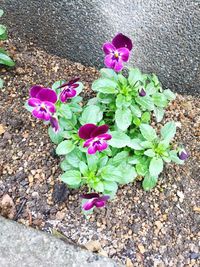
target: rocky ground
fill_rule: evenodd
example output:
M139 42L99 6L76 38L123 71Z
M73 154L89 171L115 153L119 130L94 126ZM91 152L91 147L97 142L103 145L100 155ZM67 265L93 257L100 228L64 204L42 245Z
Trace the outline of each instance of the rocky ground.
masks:
M43 124L32 117L23 107L25 101L28 97L29 87L35 84L50 86L53 82L62 78L67 80L79 76L85 85L84 97L89 98L91 82L98 76L98 71L91 67L86 67L52 55L47 54L39 49L34 48L33 44L24 45L19 42L4 43L12 54L16 62L16 67L12 69L0 69L0 75L5 81L6 85L0 92L0 214L26 225L49 232L69 242L87 246L89 250L94 250L126 264L127 267L136 266L152 267L177 266L199 267L200 261L200 253L199 249L200 231L199 227L200 199L200 109L199 98L190 96L177 95L177 99L171 104L166 113L165 121L172 119L181 123L176 138L178 142L184 144L191 156L184 166L177 166L173 164L168 164L160 178L158 186L150 192L144 192L139 181L120 188L114 201L108 203L107 208L98 210L87 219L81 214L79 195L81 191L69 190L59 181L60 170L59 165L59 158L55 156L54 146L50 141L47 134L47 129Z

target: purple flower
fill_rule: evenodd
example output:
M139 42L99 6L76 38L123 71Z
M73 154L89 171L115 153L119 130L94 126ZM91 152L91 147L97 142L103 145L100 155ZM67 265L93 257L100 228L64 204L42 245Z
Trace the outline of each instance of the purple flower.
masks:
M188 159L189 156L187 152L183 149L178 152L178 156L180 160L184 160Z
M63 88L62 93L61 91L60 98L61 102L66 102L68 98L72 98L75 97L77 92L76 92L75 88L76 88L80 85L76 82L80 79L78 78L72 80L67 83L65 83L58 88Z
M51 125L55 133L58 133L60 129L59 124L57 118L53 117L51 117L50 120Z
M84 194L80 196L84 199L88 199L89 200L85 202L82 207L85 211L92 209L94 207L100 208L105 206L106 202L110 197L106 195L102 196L98 195L100 194L94 193L90 193L88 194Z
M111 135L106 133L107 132L109 128L108 125L97 126L94 124L85 124L79 128L79 132L78 133L80 138L84 139L86 140L83 146L84 147L88 147L88 154L94 154L98 151L102 151L106 149L108 146L106 140L110 140L112 137Z
M36 85L37 86L33 86L30 90L30 94L31 98L30 97L27 104L35 108L33 109L32 114L36 118L48 121L51 118L52 114L56 112L55 103L57 101L57 97L56 93L52 90L48 88L44 88L40 86Z
M141 88L139 91L139 96L142 97L146 96L146 90L145 92L144 88Z
M106 42L103 46L104 53L106 54L104 62L104 64L108 67L113 69L117 72L121 71L123 67L123 62L127 62L128 61L130 52L132 48L132 42L129 38L124 35L120 33L113 38L112 43Z

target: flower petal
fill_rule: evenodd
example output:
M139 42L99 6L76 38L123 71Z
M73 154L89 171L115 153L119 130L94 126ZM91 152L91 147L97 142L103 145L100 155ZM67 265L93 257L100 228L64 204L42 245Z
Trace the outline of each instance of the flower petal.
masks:
M94 192L93 193L83 194L79 197L86 199L99 198L99 194Z
M41 111L37 109L35 109L32 111L32 115L37 118L39 119L46 120L46 121L50 120L51 116L49 113Z
M77 78L73 79L68 82L63 83L62 85L57 88L62 88L66 86L71 86L76 83L76 82L80 80L80 78ZM78 86L79 86L79 85L78 84Z
M87 153L88 151L88 154L95 154L97 151L97 146L95 146L91 145L88 149Z
M105 124L103 125L102 125L98 127L95 129L94 130L91 134L91 137L95 137L101 134L103 134L107 132L109 128L109 126Z
M99 139L108 140L110 140L112 137L112 135L105 133L107 134L102 134L98 136Z
M42 101L48 101L54 103L57 101L57 96L55 92L56 91L51 90L53 89L43 88L42 91L41 89L37 95L37 98L41 100Z
M127 48L130 52L132 49L133 45L131 39L121 33L119 33L113 38L112 43L116 48L126 47L124 48Z
M85 142L84 143L83 147L88 147L92 145L93 143L94 138L91 138L89 139Z
M119 60L115 62L114 69L116 72L120 72L123 68L123 65L121 60Z
M76 90L72 89L69 89L71 90L67 92L67 96L68 98L72 98L75 97L76 93Z
M91 199L90 200L84 203L82 207L84 210L89 210L93 208L94 206L94 201L95 200Z
M115 63L118 61L115 59L113 59L113 55L111 54L110 54L106 56L104 60L104 63L106 67L114 69L115 65Z
M108 145L105 141L101 141L101 143L99 144L95 144L96 150L101 151L105 150L106 148L107 150Z
M179 159L181 160L185 160L189 157L188 153L184 150L183 150L179 152L178 155Z
M46 101L42 102L44 103L50 113L55 113L56 111L55 105L53 103Z
M129 51L127 48L120 48L117 50L120 55L120 56L122 60L122 61L127 62L128 61L130 52Z
M104 43L103 48L104 53L107 55L115 51L116 50L115 46L111 43L107 42L108 43Z
M66 103L67 97L67 91L65 90L63 90L60 95L60 101L64 103L65 101Z
M30 96L33 98L37 98L37 94L40 93L38 92L44 88L38 85L34 85L36 86L31 87L30 92Z
M98 200L94 200L94 201L93 205L97 207L98 208L104 207L106 203L105 201L101 200L102 201Z
M94 124L86 124L82 126L79 128L78 134L80 138L85 139L89 139L91 137L91 133L97 128L99 127Z
M50 120L51 125L55 133L59 132L60 129L59 124L57 118L53 117L51 117Z
M140 88L139 95L141 97L142 97L146 96L146 92L143 87L141 90Z
M31 98L29 99L28 100L28 105L34 107L35 107L41 104L41 101L39 99L35 98Z
M70 85L74 84L80 80L80 78L76 78L71 80L68 82L68 85Z
M106 201L111 198L110 197L109 195L105 195L98 198L100 199L97 200L101 200Z

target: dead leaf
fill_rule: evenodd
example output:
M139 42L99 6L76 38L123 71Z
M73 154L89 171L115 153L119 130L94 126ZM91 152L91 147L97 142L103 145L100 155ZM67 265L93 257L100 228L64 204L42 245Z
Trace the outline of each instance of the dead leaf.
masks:
M2 198L0 202L0 212L2 216L7 217L5 218L13 219L16 213L16 210L15 205L12 198L7 194L5 194Z
M133 267L134 266L132 262L129 258L126 258L126 267Z
M193 212L194 211L198 213L200 213L200 207L194 206L193 208Z
M88 242L84 245L86 248L87 249L90 251L95 252L99 252L101 249L101 245L99 241L97 240L92 241L94 240L92 240Z
M3 124L0 124L0 135L4 133L6 131Z
M139 250L142 254L145 253L145 249L143 245L141 244L139 244L138 247Z

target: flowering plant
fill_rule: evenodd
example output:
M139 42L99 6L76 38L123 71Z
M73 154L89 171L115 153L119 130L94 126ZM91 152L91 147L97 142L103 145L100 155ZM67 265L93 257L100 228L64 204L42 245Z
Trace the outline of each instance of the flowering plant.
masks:
M156 75L144 74L137 68L128 68L127 76L123 72L124 68L123 64L128 61L133 45L129 38L120 33L115 36L112 41L104 44L103 49L105 56L105 65L109 68L104 68L100 70L101 77L92 83L92 88L97 94L82 107L82 99L79 95L83 88L83 84L76 78L70 81L61 80L54 83L51 88L44 88L38 85L31 88L30 97L26 105L35 117L50 124L48 132L51 139L57 145L56 153L62 157L61 168L64 172L61 176L61 180L71 188L78 188L85 185L90 193L82 195L83 202L82 208L86 211L105 206L108 199L114 197L119 185L131 183L138 177L143 177L142 186L147 191L153 188L156 184L159 176L163 169L164 164L172 161L182 165L189 155L183 148L174 149L171 143L176 133L176 123L172 121L167 123L160 129L160 138L151 124L153 114L158 122L162 121L164 114L164 109L175 96L169 89L163 90L161 85Z
M2 48L0 48L0 65L10 66L8 67L10 67L15 65L14 61L10 58L6 51ZM6 40L8 38L7 29L5 25L0 24L0 41L2 40ZM3 86L3 81L4 80L0 79L0 88L4 87ZM0 18L2 17L4 13L2 9L0 9Z

